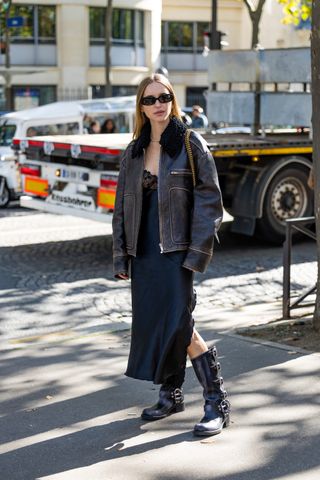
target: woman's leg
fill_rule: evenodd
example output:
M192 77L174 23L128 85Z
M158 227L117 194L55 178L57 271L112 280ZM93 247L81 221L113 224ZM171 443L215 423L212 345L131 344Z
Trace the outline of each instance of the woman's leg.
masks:
M191 359L195 358L208 351L208 347L207 347L206 343L194 327L192 336L191 341L187 349L187 352L190 358Z
M223 384L223 380L220 375L221 371L220 363L218 362L217 351L215 347L208 348L205 342L197 331L194 329L191 342L187 351L195 371L195 373L203 389L203 394L205 401L203 418L194 426L194 434L198 436L205 436L214 435L220 433L223 427L228 427L230 420L230 405L227 393L224 388Z
M172 375L165 380L160 389L158 402L152 406L144 409L141 415L142 419L150 421L161 419L166 417L171 414L180 412L184 410L184 398L182 386L185 378L185 364L176 375Z

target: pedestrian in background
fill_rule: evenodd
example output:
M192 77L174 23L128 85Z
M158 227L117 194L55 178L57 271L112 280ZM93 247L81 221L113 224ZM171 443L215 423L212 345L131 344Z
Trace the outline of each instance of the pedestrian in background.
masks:
M207 128L208 126L208 120L206 116L204 115L202 107L198 105L194 105L192 108L192 120L191 127L196 129Z
M103 134L110 133L115 133L116 131L116 127L114 122L111 118L107 118L102 125L101 129L101 133L105 133Z
M91 134L97 134L101 133L101 128L100 124L97 120L93 120L90 124L89 126L88 133Z
M191 117L187 113L182 110L180 113L181 120L182 120L184 124L188 127L191 127L192 125L192 121Z
M194 433L199 436L219 434L223 427L229 424L230 406L220 373L220 368L215 347L209 348L195 328L192 314L196 301L193 283L194 272L204 272L211 260L215 235L222 221L222 203L215 164L204 140L196 132L191 132L190 142L196 174L196 182L194 186L192 171L185 144L186 127L180 117L176 96L168 79L160 74L154 74L143 80L138 88L134 139L127 148L123 156L120 169L113 220L114 273L117 278L128 279L131 272L132 312L131 343L126 375L133 378L150 381L161 385L157 404L142 411L142 418L150 422L184 410L184 399L182 388L185 376L186 360L188 354L203 390L205 402L203 419L194 426Z

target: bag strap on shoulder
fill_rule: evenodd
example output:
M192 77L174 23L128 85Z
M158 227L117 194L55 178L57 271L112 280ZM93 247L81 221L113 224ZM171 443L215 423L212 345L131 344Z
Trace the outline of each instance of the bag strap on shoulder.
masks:
M193 187L197 186L196 185L196 177L195 168L192 150L190 142L191 129L187 129L185 135L185 144L189 161L192 173L193 183Z

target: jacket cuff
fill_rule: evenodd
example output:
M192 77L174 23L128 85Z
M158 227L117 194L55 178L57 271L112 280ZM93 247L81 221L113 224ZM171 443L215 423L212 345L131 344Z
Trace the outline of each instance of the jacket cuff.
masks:
M207 253L189 248L187 252L187 254L182 265L185 268L193 271L196 272L204 273L208 266L211 260L212 256L212 254Z
M113 259L113 263L114 275L117 279L120 273L128 274L129 259L128 255L123 255L125 256L115 256Z

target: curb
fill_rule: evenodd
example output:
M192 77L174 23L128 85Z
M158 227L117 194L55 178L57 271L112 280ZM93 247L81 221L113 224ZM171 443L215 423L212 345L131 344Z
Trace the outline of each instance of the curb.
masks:
M310 355L320 357L320 352L315 352L300 348L301 347L295 347L271 341L266 340L256 339L232 332L234 331L230 331L218 332L222 335L228 336L233 338L242 340L248 342L262 345L267 346L273 348L284 350L289 352L292 354Z

